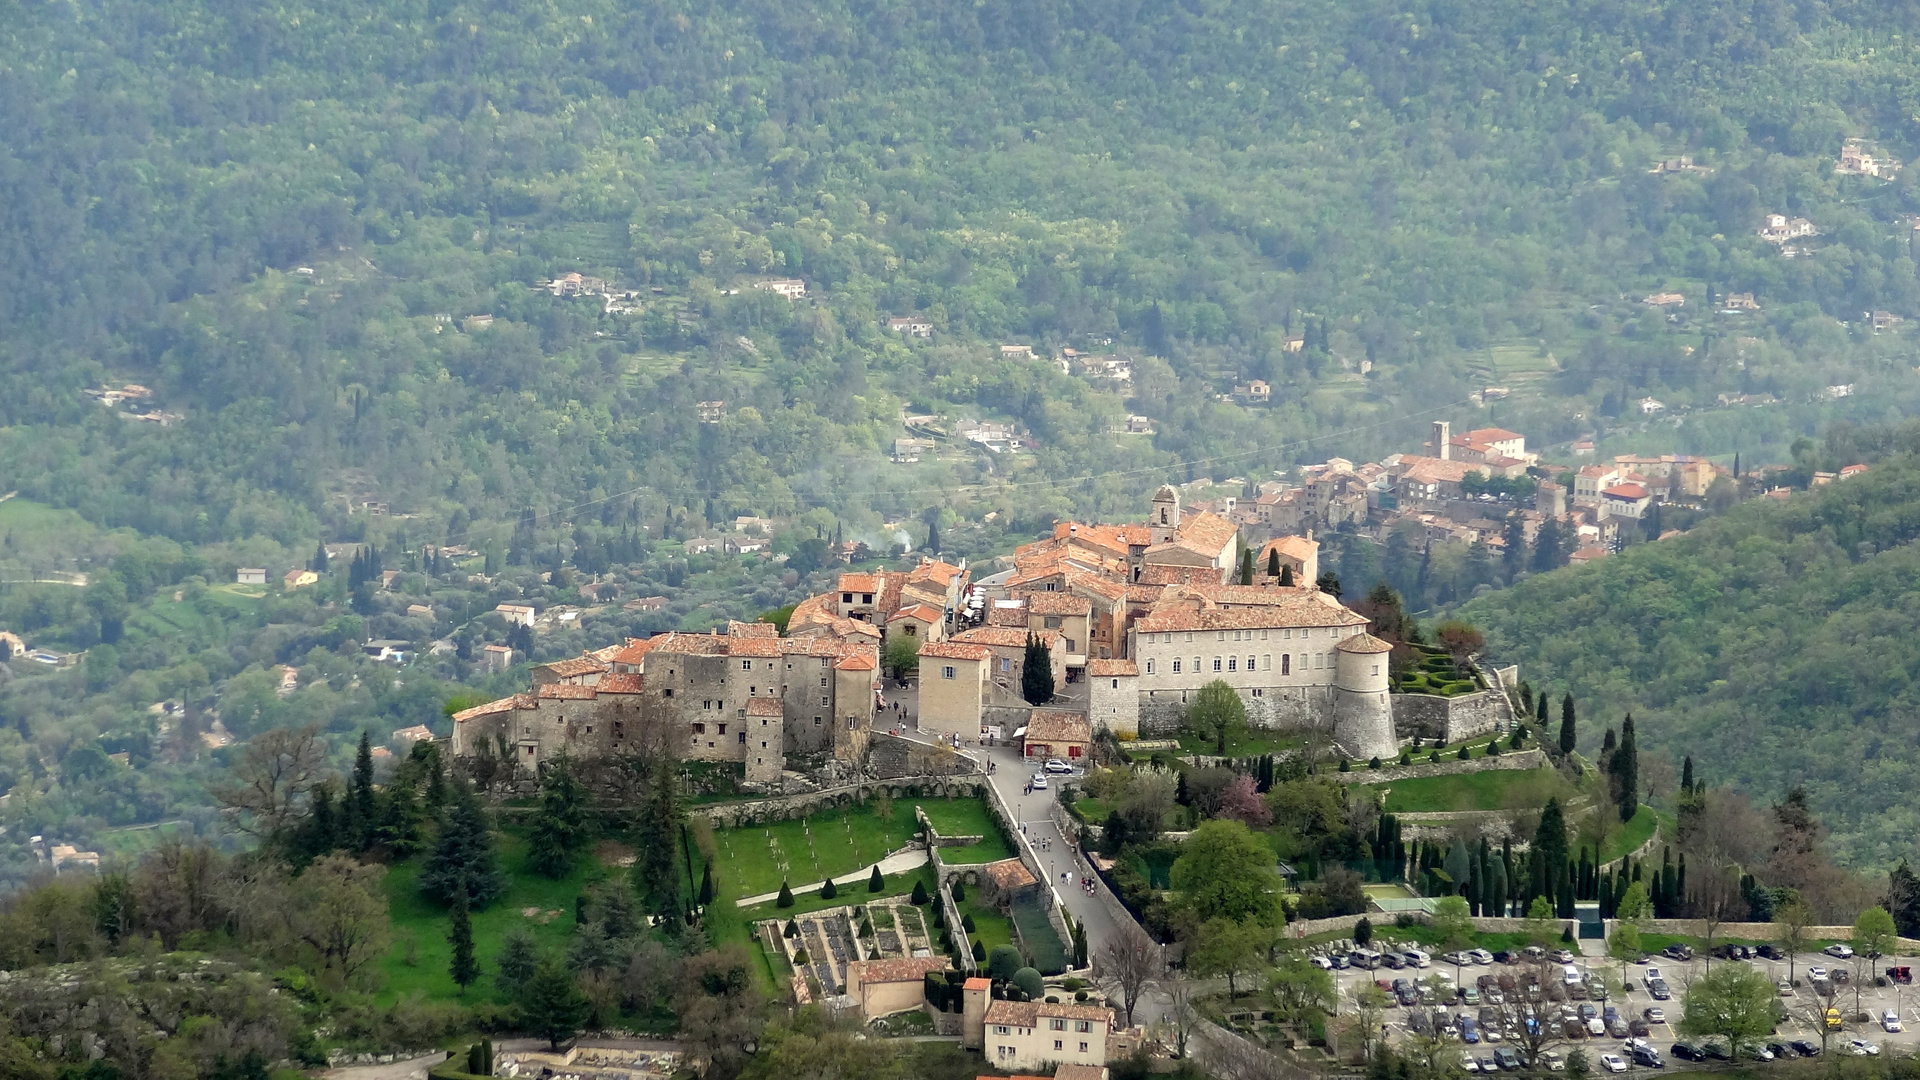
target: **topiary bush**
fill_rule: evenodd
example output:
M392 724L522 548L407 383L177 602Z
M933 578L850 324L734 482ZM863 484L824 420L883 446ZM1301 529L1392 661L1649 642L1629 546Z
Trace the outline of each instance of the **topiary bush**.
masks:
M1441 759L1439 751L1437 749L1429 752L1428 758L1429 762L1435 764L1440 763Z
M1410 751L1404 750L1399 758L1398 764L1403 767L1411 766L1412 755Z
M837 887L834 881L829 876L824 882L822 887L819 892L820 897L824 899L833 899L837 897L838 891Z
M962 929L969 934L974 933L976 929L974 919L970 913L965 913L962 919Z
M788 883L784 879L776 900L776 908L791 908L796 901Z
M1338 764L1338 771L1341 773L1349 773L1351 770L1351 765L1347 758L1342 757Z
M1023 966L1016 969L1010 980L1013 985L1019 988L1029 1001L1039 999L1044 993L1044 984L1042 975L1036 968ZM1000 951L996 949L996 954Z
M910 899L915 906L924 906L930 902L930 896L923 881L916 881Z
M964 902L966 898L964 882L958 878L954 878L951 883L949 890L952 898L956 904Z
M1382 767L1381 759L1376 755L1371 758L1368 766L1370 770L1377 771Z
M975 941L972 946L972 955L976 963L985 961L987 957L986 951L982 943Z
M1018 949L1011 945L999 945L991 951L988 962L988 968L992 977L1003 982L1011 982L1019 971L1024 968L1024 961Z
M1457 756L1458 760L1465 761L1470 760L1470 747L1463 745L1458 749Z

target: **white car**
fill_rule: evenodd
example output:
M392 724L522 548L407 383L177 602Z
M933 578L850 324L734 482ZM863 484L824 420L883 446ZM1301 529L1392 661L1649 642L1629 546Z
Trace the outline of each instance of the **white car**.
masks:
M1474 963L1481 965L1489 965L1493 964L1494 960L1492 953L1484 949L1476 948L1468 951L1467 955L1471 958Z
M1834 943L1823 949L1824 953L1837 959L1851 959L1855 953L1848 945L1841 943Z
M1048 779L1045 773L1036 773L1031 780L1031 785L1034 790L1044 790L1048 788Z
M1044 765L1045 772L1053 774L1069 774L1073 772L1073 767L1067 762L1061 759L1053 758L1046 761Z
M1409 948L1404 950L1402 955L1413 966L1419 968L1428 968L1431 964L1431 956L1423 950Z
M1898 1033L1903 1031L1903 1026L1897 1010L1887 1010L1883 1015L1881 1023L1884 1031L1891 1033Z
M1657 967L1648 967L1643 974L1642 979L1649 980L1662 978L1661 969Z
M1806 975L1811 979L1823 979L1827 977L1828 973L1825 968L1817 966L1811 966L1805 969Z
M1556 1051L1547 1050L1541 1052L1538 1059L1540 1064L1545 1066L1549 1071L1564 1071L1566 1067L1564 1058Z
M1310 958L1310 963L1314 966L1323 970L1333 970L1333 964L1331 959L1325 956L1314 956Z
M1599 1060L1602 1067L1609 1072L1618 1073L1626 1072L1628 1067L1624 1061L1616 1054L1607 1053L1600 1055Z
M1856 1056L1876 1056L1880 1054L1880 1047L1876 1044L1861 1038L1849 1039L1848 1047L1849 1052Z

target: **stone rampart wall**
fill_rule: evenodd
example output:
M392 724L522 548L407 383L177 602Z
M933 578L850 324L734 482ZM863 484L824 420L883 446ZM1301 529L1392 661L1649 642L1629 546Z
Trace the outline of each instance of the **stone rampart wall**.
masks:
M982 775L968 776L911 776L885 780L875 780L802 794L694 808L689 812L706 816L717 829L783 821L813 813L825 808L841 808L862 803L886 790L894 799L929 798L978 798L988 786Z

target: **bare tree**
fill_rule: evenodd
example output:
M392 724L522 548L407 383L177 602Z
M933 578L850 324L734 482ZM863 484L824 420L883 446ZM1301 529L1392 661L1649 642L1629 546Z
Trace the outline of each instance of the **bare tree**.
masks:
M387 903L379 884L386 868L376 865L364 865L345 855L333 854L314 862L297 880L287 884L286 915L291 936L317 953L321 971L335 973L343 984L351 984L366 966L385 951L390 943Z
M1703 924L1706 949L1705 968L1710 974L1713 949L1723 923L1743 918L1747 911L1747 904L1740 890L1738 865L1708 865L1704 867L1696 879L1695 892L1688 904Z
M1169 1001L1165 1014L1165 1023L1174 1040L1176 1057L1186 1058L1189 1042L1198 1024L1198 1013L1194 1003L1200 988L1182 971L1169 971L1161 980L1160 984Z
M227 807L241 812L239 828L259 836L277 836L294 818L305 794L328 773L325 763L325 749L316 724L297 728L279 728L260 733L249 740L242 758L230 771L228 780L215 786L212 793Z
M1111 998L1117 999L1121 1004L1127 1027L1132 1027L1135 1008L1146 992L1159 980L1165 969L1163 948L1135 923L1129 920L1120 924L1118 932L1107 940L1093 959L1092 972L1094 982Z
M1794 980L1797 956L1806 950L1809 941L1808 928L1815 924L1816 916L1812 909L1798 893L1794 892L1775 910L1777 933L1776 944L1787 953L1789 964L1789 981Z

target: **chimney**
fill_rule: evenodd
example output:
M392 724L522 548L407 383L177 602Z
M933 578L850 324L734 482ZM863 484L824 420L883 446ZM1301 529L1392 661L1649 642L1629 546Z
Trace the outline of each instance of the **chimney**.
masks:
M1450 460L1450 422L1442 420L1432 422L1433 456L1442 460Z

